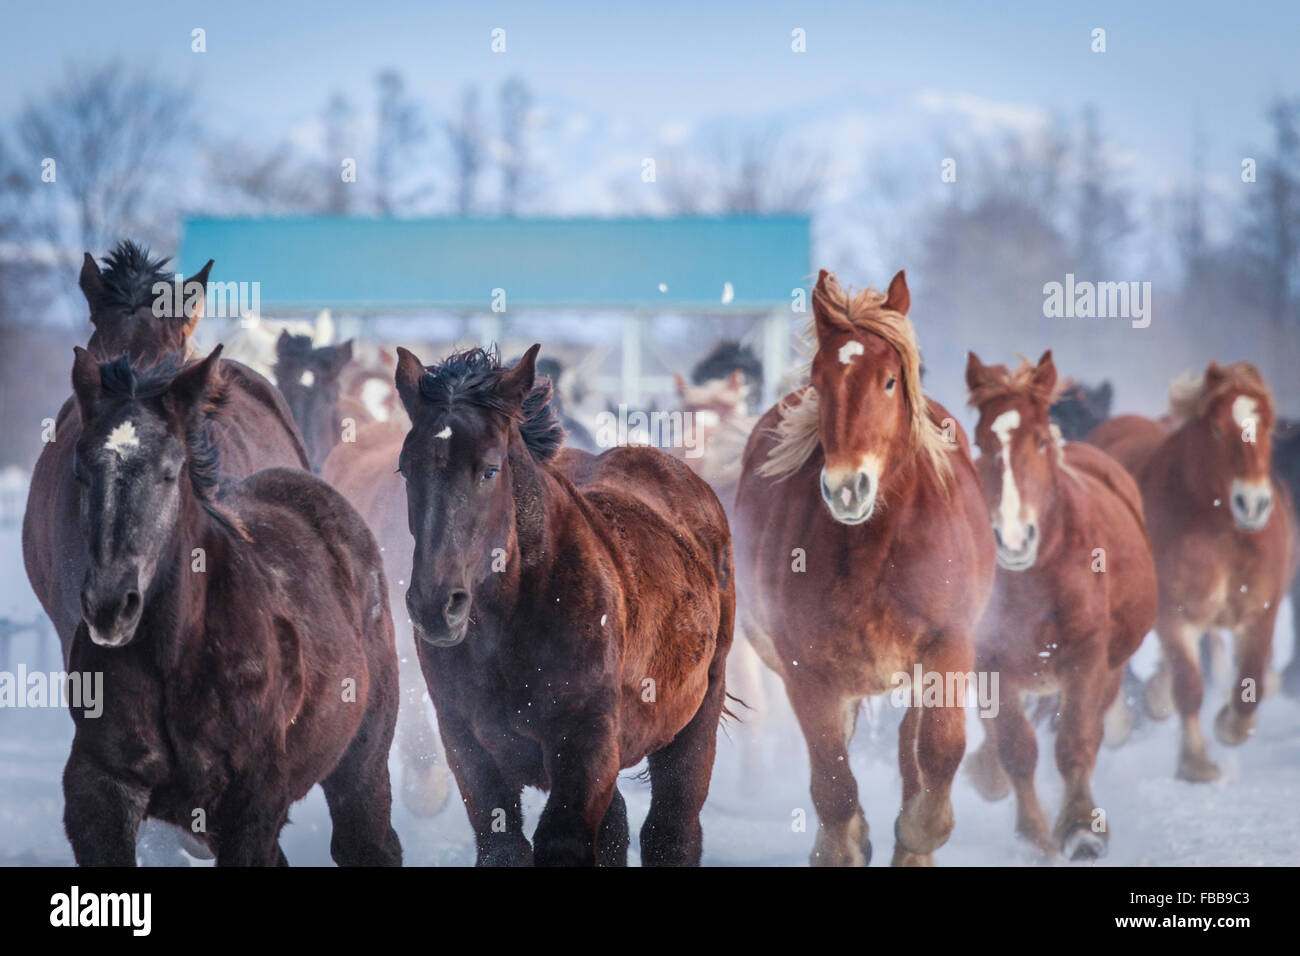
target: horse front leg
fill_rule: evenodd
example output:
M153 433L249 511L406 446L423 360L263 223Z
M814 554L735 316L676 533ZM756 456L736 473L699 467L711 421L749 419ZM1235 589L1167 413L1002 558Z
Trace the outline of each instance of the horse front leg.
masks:
M1066 785L1063 805L1054 830L1054 836L1064 855L1070 859L1094 859L1105 855L1109 835L1104 815L1100 815L1091 794L1090 783L1100 745L1103 739L1105 713L1118 693L1123 669L1106 670L1104 660L1093 660L1068 669L1062 692L1062 719L1055 746L1056 763ZM1093 642L1105 654L1105 642L1098 639Z
M951 797L952 781L965 753L965 700L944 701L938 706L912 707L900 732L900 764L904 772L904 803L895 822L895 865L928 864L930 855L947 841L954 825ZM922 649L919 660L927 673L940 675L947 687L949 675L971 674L974 654L969 637L945 633ZM914 766L907 768L903 749L912 733L915 741ZM914 780L909 789L909 771Z
M149 788L128 778L110 772L75 743L63 774L63 788L65 799L64 826L78 866L136 866L136 838L149 803Z
M551 783L551 791L534 835L533 858L536 866L595 866L599 832L613 797L620 765L616 724L610 707L598 706L577 712L566 712L559 721L548 721L548 731L544 744L547 775Z
M521 807L522 784L507 781L492 756L477 740L467 722L457 713L447 710L439 714L439 728L450 767L458 785L476 841L476 866L530 866L533 862L533 849L523 831L523 815Z
M1238 672L1236 685L1231 689L1228 701L1218 713L1215 722L1216 737L1225 745L1238 746L1253 734L1258 718L1258 706L1265 692L1265 682L1272 649L1272 643L1277 611L1277 602L1270 602L1268 608L1237 627L1234 632L1234 646Z

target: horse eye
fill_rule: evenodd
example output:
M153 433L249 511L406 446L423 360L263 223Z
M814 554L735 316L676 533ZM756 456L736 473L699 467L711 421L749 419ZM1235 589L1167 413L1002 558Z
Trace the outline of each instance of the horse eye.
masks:
M488 466L482 473L480 479L481 482L487 482L496 477L500 469L495 466Z
M1041 438L1038 444L1038 450L1041 452L1045 452L1048 443L1046 438Z
M896 380L892 376L887 382L884 389L888 392L892 392L895 386Z
M170 483L176 481L178 474L176 470L171 468L164 470L162 477L164 481Z

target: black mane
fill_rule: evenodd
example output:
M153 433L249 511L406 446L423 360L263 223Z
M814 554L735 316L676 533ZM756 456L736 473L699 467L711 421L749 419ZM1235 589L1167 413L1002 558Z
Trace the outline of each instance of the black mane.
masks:
M195 416L186 432L188 470L195 493L206 505L211 503L219 482L220 455L210 425L213 418L225 404L228 394L226 382L218 370L217 380L209 390L199 415ZM133 365L130 356L125 354L99 365L102 392L107 396L138 401L155 400L167 392L177 376L193 364L173 355L165 357L153 364L145 366ZM225 520L224 513L214 512L218 518Z
M171 257L156 259L151 257L148 249L130 240L121 240L102 261L106 268L101 274L102 290L98 301L101 306L132 312L140 308L150 306L155 297L153 289L156 282L173 282L173 277L164 271Z
M742 345L738 340L723 340L718 342L714 349L694 366L691 372L692 384L701 385L709 381L727 378L734 370L741 369L747 383L761 387L763 376L762 363L750 347Z
M503 403L497 391L497 385L501 376L509 367L501 365L496 349L473 348L452 354L439 365L428 367L420 382L420 394L435 405L449 408L458 403L470 404L507 416L516 422L525 443L535 460L544 461L554 456L564 443L564 429L552 402L552 384L549 377L538 375L519 412L515 413Z

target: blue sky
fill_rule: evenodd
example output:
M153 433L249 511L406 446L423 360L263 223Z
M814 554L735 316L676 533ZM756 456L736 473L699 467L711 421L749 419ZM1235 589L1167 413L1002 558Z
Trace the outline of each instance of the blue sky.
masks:
M196 87L215 126L256 136L273 136L318 111L332 90L341 89L357 102L370 102L376 70L391 65L405 73L411 92L437 109L448 110L467 82L493 86L513 72L529 80L542 101L618 117L651 130L731 118L777 115L834 102L912 102L922 90L996 112L1009 108L1075 111L1088 101L1099 105L1105 128L1121 148L1141 157L1140 177L1154 179L1186 164L1194 122L1206 129L1211 173L1232 173L1248 145L1264 145L1263 103L1273 94L1300 89L1295 46L1300 33L1300 4L1289 0L1224 4L1154 0L1091 3L907 2L735 3L661 2L613 7L608 3L273 2L192 3L173 0L126 0L116 3L55 2L10 5L0 61L0 116L10 115L69 66L115 56L155 68ZM1106 28L1108 51L1097 55L1088 48L1093 27ZM208 53L190 53L190 30L206 29ZM490 30L507 29L507 53L490 52ZM791 53L791 29L806 30L808 53Z

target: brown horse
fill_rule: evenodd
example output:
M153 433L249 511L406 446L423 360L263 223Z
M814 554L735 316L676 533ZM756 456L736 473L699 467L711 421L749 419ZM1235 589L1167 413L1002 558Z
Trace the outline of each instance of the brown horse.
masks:
M399 865L402 851L391 825L387 758L397 710L397 666L385 581L377 547L359 515L328 485L300 469L269 469L237 482L218 486L219 458L208 422L221 414L230 386L219 369L220 346L208 358L184 367L174 355L146 368L124 356L102 364L78 348L72 381L83 425L74 453L85 547L92 557L79 600L84 618L71 645L71 670L102 673L111 692L97 717L73 709L76 732L64 776L65 826L79 865L134 865L138 827L147 815L191 830L216 853L218 865L284 865L278 839L292 803L321 782L335 824L330 852L339 864Z
M535 379L536 344L510 369L481 349L457 354L428 370L407 350L399 350L396 387L413 424L400 455L416 549L407 601L444 743L476 836L479 864L626 865L628 834L625 806L616 786L618 772L647 758L653 798L640 838L645 865L698 865L702 850L701 809L707 795L725 694L725 660L732 641L734 598L730 541L724 511L709 487L679 461L651 447L617 447L599 456L560 447L564 434L550 403L550 382ZM524 785L550 790L531 845L523 833L520 797Z
M980 413L974 436L982 454L976 463L997 542L998 565L992 597L977 632L977 671L1000 674L998 713L985 721L986 741L972 761L977 789L989 799L1001 799L1015 785L1018 833L1050 856L1058 848L1071 859L1103 856L1110 835L1091 796L1090 779L1102 739L1106 712L1118 695L1125 664L1156 620L1156 576L1138 488L1119 463L1091 445L1061 442L1049 416L1058 373L1048 350L1034 367L1025 362L1013 371L1002 365L985 366L972 351L965 373L972 406ZM1067 792L1053 831L1049 829L1033 783L1038 744L1021 702L1024 694L1061 694L1055 756Z
M352 360L353 351L351 339L337 346L313 347L310 337L282 331L276 345L275 378L304 440L312 470L319 473L330 451L356 429L374 420L359 399L341 394L341 375Z
M1271 468L1272 395L1256 369L1245 362L1222 366L1212 362L1201 377L1177 384L1171 395L1171 420L1167 424L1129 415L1106 420L1089 437L1090 442L1108 451L1134 475L1141 489L1158 573L1159 605L1156 627L1163 653L1161 669L1147 686L1153 716L1167 716L1170 709L1160 705L1171 693L1182 723L1177 776L1192 782L1218 779L1220 768L1208 758L1199 720L1204 688L1197 652L1198 640L1208 628L1223 628L1234 632L1239 683L1215 720L1216 736L1226 745L1243 744L1255 727L1279 604L1294 573L1294 513L1289 494L1274 479Z
M412 537L408 527L405 483L396 470L407 427L395 420L366 425L356 432L355 441L337 444L325 461L320 475L343 495L363 517L381 547L389 589L390 606L397 608L394 620L400 667L401 695L396 742L402 766L400 793L404 807L417 816L430 817L442 810L450 791L450 782L437 733L427 718L423 699L426 691L404 598L411 576Z
M740 361L749 356L735 343L723 342L710 354L708 362L697 364L693 373L694 384L689 383L679 374L673 376L683 415L691 415L693 449L671 449L710 485L730 515L740 477L744 450L758 417L749 413L748 396L752 386L746 383L746 369L739 367L727 368L727 357ZM727 684L730 695L744 707L735 733L740 752L741 783L748 786L760 785L763 774L762 748L770 699L764 678L770 675L747 640L738 621L733 646L727 660ZM701 380L701 370L719 372L722 377Z
M78 404L70 397L57 415L53 440L45 446L34 468L23 526L23 555L31 586L59 634L65 658L82 614L79 594L90 562L81 533L77 487L73 474L74 449L82 430ZM107 269L102 272L87 253L79 281L89 306L94 331L87 346L94 357L108 359L125 353L144 363L188 354L189 338L202 314L203 296L195 293L182 315L172 316L154 308L154 283L171 283L164 260L153 259L140 246L124 241L106 258ZM307 468L306 452L282 397L267 380L239 363L222 360L222 375L227 384L226 412L212 425L226 475L242 478L262 468L277 466ZM205 289L212 261L184 286Z
M819 830L811 861L817 865L863 865L872 851L847 752L861 698L897 689L899 675L911 676L914 666L952 680L972 671L974 630L990 593L994 571L994 541L965 435L944 408L923 396L920 385L920 354L907 313L911 299L902 271L893 278L886 296L872 290L846 295L833 276L822 270L813 295L816 347L809 384L764 414L746 449L736 508L736 548L744 630L767 664L782 676L809 748ZM965 752L964 698L909 708L899 730L903 801L895 826L895 865L927 864L952 831L951 782Z

